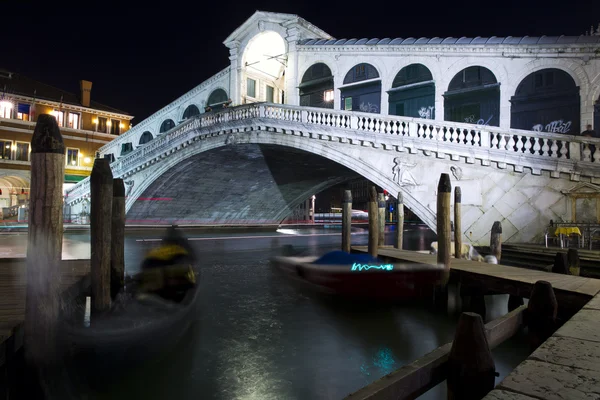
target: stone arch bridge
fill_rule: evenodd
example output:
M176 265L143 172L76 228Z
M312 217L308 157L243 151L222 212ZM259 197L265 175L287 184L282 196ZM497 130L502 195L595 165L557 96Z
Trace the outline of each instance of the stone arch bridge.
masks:
M123 178L126 184L127 220L166 223L278 223L309 196L328 187L360 175L391 193L402 191L406 205L435 231L436 188L440 173L449 172L454 186L460 186L463 194L463 223L465 239L484 245L489 239L489 230L494 220L502 221L505 241L539 241L549 220L573 220L589 213L596 215L595 195L600 193L600 154L591 154L588 145L595 139L532 131L508 130L486 126L276 104L258 103L195 116L111 164L114 177ZM89 177L67 192L65 203L73 213L81 212L89 201ZM583 197L587 202L577 203Z

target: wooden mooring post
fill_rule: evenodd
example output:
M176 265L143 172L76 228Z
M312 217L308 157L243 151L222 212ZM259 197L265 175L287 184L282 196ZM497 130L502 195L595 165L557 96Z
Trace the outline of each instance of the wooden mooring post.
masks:
M534 285L532 290L527 308L526 321L528 328L528 338L532 350L537 348L553 334L557 326L557 320L558 305L552 285L546 281L537 281Z
M386 219L386 202L384 193L378 193L378 216L379 220L378 233L378 247L383 247L385 244L385 229L386 223L385 225Z
M55 362L56 334L60 303L60 268L62 256L63 228L63 190L65 162L65 149L64 142L55 118L51 115L40 114L31 139L31 177L29 207L27 259L27 278L24 335L25 355L28 362L39 367Z
M352 212L352 194L351 190L345 190L344 192L342 206L342 250L350 254L351 248L351 234Z
M379 217L376 188L373 185L370 189L370 196L368 212L369 219L368 242L368 253L373 257L377 257L378 253Z
M451 230L450 215L451 193L451 184L449 176L447 173L442 173L438 184L437 203L437 231L438 241L437 264L443 264L447 270L449 270L451 261Z
M450 351L447 369L447 400L479 400L486 396L495 386L495 365L487 339L483 321L480 315L473 313L462 313L460 317L452 346Z
M495 221L492 226L490 238L490 253L496 257L498 263L500 263L501 257L502 230L501 221Z
M111 274L111 238L113 187L113 178L108 159L95 158L90 178L91 205L90 220L91 252L91 312L93 316L109 309L111 304L110 278Z
M454 239L455 247L454 252L455 258L460 259L462 258L462 235L461 212L461 189L458 185L454 190Z
M125 189L123 179L117 178L113 180L112 214L111 219L111 297L113 301L124 286L125 275L124 256L125 212Z
M579 276L580 276L580 260L578 250L573 248L569 248L567 252L567 261L568 271L570 275Z
M403 196L401 192L398 192L397 199L396 210L397 218L396 227L395 244L395 248L402 249L403 245L403 233L404 215L404 211Z

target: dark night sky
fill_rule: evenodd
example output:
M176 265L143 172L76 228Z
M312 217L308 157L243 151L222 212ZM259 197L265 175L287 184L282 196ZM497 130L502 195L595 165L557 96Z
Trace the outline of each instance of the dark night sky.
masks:
M228 50L221 42L257 10L297 14L337 38L386 37L506 36L579 35L600 22L600 0L541 1L537 0L477 1L397 1L390 5L383 1L348 0L343 2L324 1L312 2L297 0L293 2L271 1L248 1L237 4L231 1L191 2L139 2L136 6L123 1L113 8L106 2L71 5L47 2L40 6L21 1L3 2L2 9L3 46L0 52L0 66L77 94L79 79L93 81L92 99L135 115L135 123L148 116L228 65Z

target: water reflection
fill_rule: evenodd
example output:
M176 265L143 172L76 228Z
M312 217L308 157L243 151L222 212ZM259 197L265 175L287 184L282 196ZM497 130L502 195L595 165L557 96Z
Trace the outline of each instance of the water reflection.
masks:
M187 232L202 260L200 307L198 323L179 347L155 364L141 367L101 388L77 388L81 398L118 399L144 398L148 400L165 398L230 400L271 399L339 399L452 340L457 320L457 315L440 312L418 303L387 305L346 301L315 293L284 278L269 267L268 258L280 253L283 246L290 245L307 255L319 255L340 247L340 231L308 229L273 233L227 234L210 235L193 231ZM126 233L126 264L128 273L135 273L144 254L157 245L162 231L138 231ZM494 353L501 378L528 355L528 349L516 339L496 349ZM63 246L65 258L89 258L89 233L66 233ZM405 248L417 250L426 249L436 236L429 230L413 227L405 233ZM2 235L0 239L0 252L25 255L26 235ZM507 296L489 296L486 300L489 315L494 318L506 312ZM445 399L445 383L423 395L423 399ZM355 230L352 238L353 244L367 244L366 230ZM385 239L392 244L393 231Z

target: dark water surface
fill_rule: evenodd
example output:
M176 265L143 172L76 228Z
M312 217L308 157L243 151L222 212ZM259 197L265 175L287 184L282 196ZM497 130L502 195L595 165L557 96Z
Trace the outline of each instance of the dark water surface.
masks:
M201 256L200 309L195 326L180 345L156 365L144 367L106 383L102 396L90 396L86 398L127 399L199 399L238 400L305 399L310 400L339 399L452 340L458 315L433 310L422 304L394 305L344 302L313 293L288 281L269 266L269 257L280 254L282 246L291 245L309 255L319 255L339 248L341 241L339 230L324 229L284 230L273 233L230 233L209 235L187 230L188 236ZM127 232L126 243L126 264L128 273L135 273L145 253L158 245L159 231ZM530 353L524 341L518 336L494 350L499 382ZM66 233L64 240L64 258L89 258L89 233ZM405 247L415 250L428 248L435 235L428 229L416 226L405 230ZM26 235L0 235L0 253L3 257L25 255ZM487 296L488 320L497 318L507 312L507 296ZM426 399L446 399L445 382L420 398ZM355 231L352 244L367 244L366 231ZM82 399L86 397L85 390L79 388ZM391 243L392 233L386 238Z

